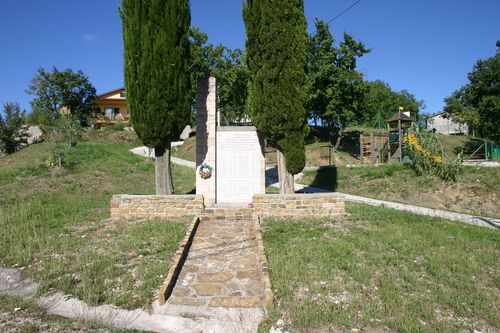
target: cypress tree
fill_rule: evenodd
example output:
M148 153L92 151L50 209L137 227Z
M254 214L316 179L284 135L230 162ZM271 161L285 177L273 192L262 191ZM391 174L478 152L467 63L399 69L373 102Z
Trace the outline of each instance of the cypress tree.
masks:
M128 108L131 122L144 145L155 149L156 171L156 194L171 194L173 190L170 162L170 153L171 141L177 139L189 120L190 114L190 46L188 38L190 23L190 13L188 0L122 0L120 12L122 23L124 46L124 69Z
M263 133L270 144L278 150L278 164L281 193L293 193L293 174L299 173L305 165L305 137L308 131L305 103L307 96L307 79L306 72L307 40L306 23L303 0L247 0L243 8L243 16L246 27L247 37L246 43L247 61L250 74L248 108L253 122L259 130Z

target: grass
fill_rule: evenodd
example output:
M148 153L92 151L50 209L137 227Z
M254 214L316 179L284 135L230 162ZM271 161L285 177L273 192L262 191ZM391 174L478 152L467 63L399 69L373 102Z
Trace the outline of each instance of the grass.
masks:
M172 150L172 156L180 158L186 160L191 161L195 161L196 159L196 137L194 136L185 140L183 144L181 146L173 147Z
M0 265L5 266L23 267L25 274L34 278L41 286L40 293L55 289L74 295L91 304L111 303L125 308L148 307L154 297L155 292L168 272L171 255L184 235L188 218L177 221L118 221L108 219L110 199L113 194L125 193L134 194L154 194L154 161L131 154L128 150L138 143L133 133L108 131L85 132L77 147L65 149L65 170L56 172L47 170L44 161L49 156L50 144L43 143L30 146L12 155L0 158ZM194 190L194 172L189 168L173 165L175 193L188 193Z
M500 273L498 269L500 253L500 235L498 231L382 208L349 203L346 208L353 218L339 221L312 220L279 220L269 219L264 222L263 234L272 286L278 301L277 311L261 326L262 332L280 317L285 321L285 328L293 332L339 332L356 328L368 332L394 331L403 332L451 332L479 330L485 332L495 332L500 330Z
M398 202L433 208L492 217L500 217L500 207L498 203L500 196L500 174L496 168L464 167L464 172L455 183L446 182L435 176L425 176L417 177L411 168L398 164L387 164L376 167L370 166L357 168L337 167L322 168L318 170L304 171L304 176L299 182L315 187L378 199Z

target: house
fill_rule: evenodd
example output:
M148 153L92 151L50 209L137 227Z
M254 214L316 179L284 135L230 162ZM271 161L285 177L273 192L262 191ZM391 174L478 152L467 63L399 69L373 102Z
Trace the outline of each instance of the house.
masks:
M431 116L427 120L427 128L437 133L446 134L468 134L468 126L465 124L461 124L457 122L454 122L451 114L447 112L441 112Z
M128 124L128 119L129 117L127 108L125 88L123 87L102 94L97 96L97 103L99 107L99 112L97 115L97 124L112 124L119 123Z

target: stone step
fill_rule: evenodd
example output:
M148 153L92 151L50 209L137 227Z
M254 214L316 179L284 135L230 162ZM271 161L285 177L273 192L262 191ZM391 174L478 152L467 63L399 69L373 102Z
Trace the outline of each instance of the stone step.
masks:
M203 212L203 214L230 214L236 214L253 213L253 208L232 208L228 207L224 208L220 208L216 207L217 208L205 208Z
M205 222L208 221L237 221L252 220L254 212L253 208L210 208L204 210L201 215L201 220Z
M250 221L252 217L236 216L216 216L212 217L203 217L201 218L201 222L241 222Z

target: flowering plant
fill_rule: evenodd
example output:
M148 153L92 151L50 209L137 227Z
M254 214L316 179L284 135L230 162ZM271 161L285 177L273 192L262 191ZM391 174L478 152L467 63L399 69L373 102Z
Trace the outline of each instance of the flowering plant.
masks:
M209 165L205 163L204 163L200 165L199 170L199 174L202 179L207 179L211 177L212 175L213 168Z
M445 181L456 181L459 175L462 171L462 158L460 154L455 160L445 159L445 152L436 136L430 133L424 132L408 133L403 137L403 141L405 144L405 148L408 152L411 160L411 166L415 171L417 175L421 175L425 174L438 176Z

